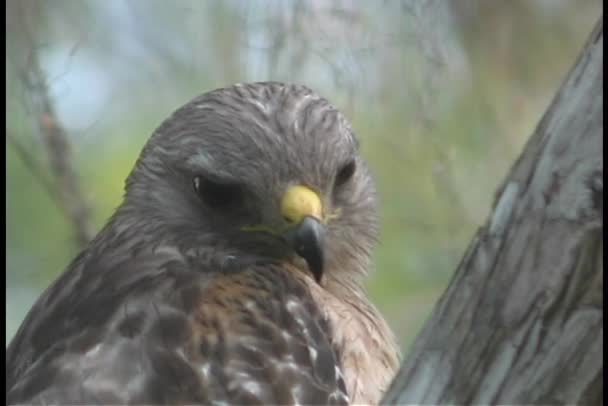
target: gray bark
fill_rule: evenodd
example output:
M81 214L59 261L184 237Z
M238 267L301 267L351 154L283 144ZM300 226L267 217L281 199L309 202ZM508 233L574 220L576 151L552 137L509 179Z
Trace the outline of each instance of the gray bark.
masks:
M492 213L485 226L478 231L450 283L416 341L384 399L383 404L602 404L603 387L603 242L602 238L603 224L603 95L603 18L599 20L584 49L498 193Z

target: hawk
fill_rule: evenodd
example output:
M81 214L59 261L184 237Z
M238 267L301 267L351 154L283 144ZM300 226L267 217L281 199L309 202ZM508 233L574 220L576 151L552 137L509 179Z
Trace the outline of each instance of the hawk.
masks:
M36 302L7 349L6 370L7 398L9 404L318 404L379 403L398 366L397 346L388 325L369 300L363 286L378 231L377 200L372 179L358 151L358 143L346 118L329 102L304 86L268 82L236 85L206 93L175 111L151 136L126 181L124 200L102 230Z

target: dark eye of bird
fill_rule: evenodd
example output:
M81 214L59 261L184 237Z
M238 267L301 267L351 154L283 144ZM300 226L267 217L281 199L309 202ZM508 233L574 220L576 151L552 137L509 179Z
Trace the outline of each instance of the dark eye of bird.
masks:
M355 161L350 161L339 169L334 182L335 187L339 187L343 185L349 181L352 177L355 171L356 167Z
M193 180L194 189L200 198L209 206L213 208L219 208L231 206L239 202L242 198L242 187L239 185L227 183L222 183L210 180L202 176L196 176Z

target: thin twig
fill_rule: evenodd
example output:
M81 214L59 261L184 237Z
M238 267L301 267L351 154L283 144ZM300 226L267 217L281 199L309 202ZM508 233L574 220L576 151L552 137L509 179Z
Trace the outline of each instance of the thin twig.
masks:
M21 160L33 176L46 191L59 210L65 215L67 221L72 223L72 218L70 213L63 202L61 197L58 192L58 187L45 175L45 170L41 165L28 150L25 146L20 143L17 139L18 138L7 132L7 140Z
M8 141L22 162L46 191L57 205L60 210L65 213L61 200L56 191L56 187L52 183L45 174L44 170L24 145L19 142L16 137L7 132L6 136Z
M22 71L21 81L24 87L29 92L32 113L36 120L46 151L49 160L51 172L54 178L53 184L36 175L43 183L53 198L59 205L73 226L76 243L83 249L93 236L90 209L82 193L71 161L70 146L66 133L56 115L54 106L50 95L46 77L42 69L38 58L36 42L32 31L28 29L27 20L24 13L27 11L19 8L18 15L27 45L31 51L26 65ZM12 142L21 157L30 169L37 168L32 162L26 149L14 142L14 136ZM35 169L35 174L42 173L39 169Z

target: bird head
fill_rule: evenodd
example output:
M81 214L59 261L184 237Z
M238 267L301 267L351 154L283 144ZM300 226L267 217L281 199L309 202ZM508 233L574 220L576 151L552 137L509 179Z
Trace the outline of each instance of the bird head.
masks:
M357 140L345 117L325 99L304 86L269 83L240 84L206 93L180 108L157 129L144 148L126 184L125 206L132 215L137 215L150 226L164 231L167 239L172 239L184 249L211 248L220 255L289 261L311 274L319 283L325 277L337 279L365 273L378 231L376 196L371 176L359 153Z

